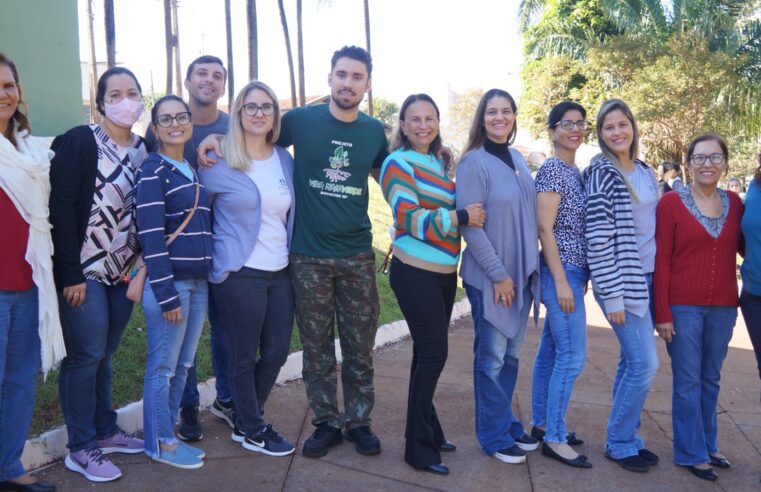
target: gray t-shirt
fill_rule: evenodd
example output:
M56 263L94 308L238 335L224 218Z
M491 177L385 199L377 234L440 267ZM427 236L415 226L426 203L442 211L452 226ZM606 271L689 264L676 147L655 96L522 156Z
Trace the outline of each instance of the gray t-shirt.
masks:
M635 171L622 173L637 195L636 201L632 196L632 209L636 240L644 273L652 273L654 269L656 249L655 237L656 217L656 211L659 195L657 184L652 171L639 164L635 164Z
M218 117L213 123L206 125L193 124L193 134L191 139L185 144L184 151L184 157L196 170L198 166L197 159L197 149L201 142L210 134L226 134L229 127L229 115L218 110ZM149 152L158 152L158 143L150 125L145 136L146 145Z

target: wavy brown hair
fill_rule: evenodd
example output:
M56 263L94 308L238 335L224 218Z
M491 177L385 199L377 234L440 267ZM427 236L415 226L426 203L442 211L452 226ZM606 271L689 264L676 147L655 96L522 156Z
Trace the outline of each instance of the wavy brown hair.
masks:
M3 135L16 147L17 143L15 136L15 131L21 131L26 130L28 133L31 129L26 114L26 105L24 101L18 73L17 69L13 61L4 54L0 52L0 65L6 65L11 71L16 84L19 97L17 109L12 116L8 125Z

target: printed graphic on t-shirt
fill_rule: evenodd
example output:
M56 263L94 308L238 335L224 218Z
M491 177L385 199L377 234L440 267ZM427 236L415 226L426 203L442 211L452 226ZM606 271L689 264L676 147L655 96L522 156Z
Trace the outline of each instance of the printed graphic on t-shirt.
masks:
M329 167L323 169L324 174L327 181L315 179L309 179L309 186L319 190L321 195L344 199L350 196L361 196L365 188L341 184L351 178L352 173L346 170L350 165L349 150L353 145L351 142L343 142L335 140L331 140L331 146L335 146L333 153L328 159Z

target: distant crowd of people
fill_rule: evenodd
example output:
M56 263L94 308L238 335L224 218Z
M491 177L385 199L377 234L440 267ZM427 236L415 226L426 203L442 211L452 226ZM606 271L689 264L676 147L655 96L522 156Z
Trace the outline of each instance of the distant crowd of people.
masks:
M413 338L403 459L412 467L436 474L450 473L441 456L457 448L445 435L433 398L448 354L448 330L460 275L472 309L474 340L473 375L476 438L486 454L506 463L521 464L532 450L572 467L591 468L593 463L576 449L585 441L565 425L570 396L586 360L586 291L589 283L620 344L604 453L627 471L645 472L660 461L639 432L642 409L658 367L655 331L665 340L673 369L673 461L702 479L717 480L715 469L732 466L718 446L716 412L721 370L741 305L761 371L761 162L742 202L737 189L718 188L729 170L730 153L724 138L715 134L695 136L684 159L692 182L683 183L678 165L662 164L657 175L639 156L639 132L635 116L623 100L605 100L591 125L581 104L567 100L550 108L546 126L553 150L534 178L523 156L512 147L517 130L517 105L510 93L496 88L484 93L476 109L463 155L456 166L439 133L440 111L431 96L413 93L402 104L390 146L382 123L358 110L371 85L372 59L364 49L348 45L335 52L330 63L330 103L282 111L272 88L253 80L238 93L228 115L218 109L228 75L221 59L206 55L191 62L185 80L189 101L170 95L155 101L146 138L132 132L143 110L142 88L134 74L123 66L107 70L98 80L95 104L101 122L69 129L45 149L31 138L16 65L0 53L0 363L0 490L47 492L55 489L26 473L20 460L33 412L37 374L60 365L59 396L68 435L66 467L93 482L113 481L122 475L108 453L144 453L157 462L191 470L204 464L194 357L205 320L209 320L217 396L209 411L230 425L231 440L252 451L278 457L293 453L296 446L273 427L274 416L262 411L288 354L294 318L303 344L303 377L315 432L303 442L303 456L320 458L346 439L364 456L381 453L381 442L370 426L375 397L372 353L380 308L368 205L368 176L378 181L395 223L389 281ZM143 304L148 348L143 393L143 439L119 429L111 398L112 361L136 301ZM537 322L539 302L547 309L532 372L531 430L511 410L528 315ZM592 127L601 151L581 173L576 152ZM336 326L342 353L343 408L339 408L334 336ZM742 255L743 293L738 292L737 255Z

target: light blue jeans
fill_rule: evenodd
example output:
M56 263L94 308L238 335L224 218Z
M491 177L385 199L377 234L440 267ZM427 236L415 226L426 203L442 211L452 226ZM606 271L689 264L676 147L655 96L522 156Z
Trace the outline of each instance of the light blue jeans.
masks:
M650 387L658 368L658 358L651 311L649 310L641 317L627 311L625 315L625 322L621 324L610 323L621 346L619 361L612 390L612 406L607 428L606 450L615 460L637 455L645 446L643 438L639 434L640 418ZM652 274L646 276L652 300ZM595 297L602 310L607 315L601 298L595 292Z
M159 453L159 441L169 444L174 443L176 439L173 432L178 416L180 402L185 385L188 367L193 366L196 350L205 319L208 303L208 286L205 279L174 281L174 287L179 293L182 312L182 320L176 324L166 321L148 282L143 293L143 307L147 329L148 349L147 364L144 385L144 397L143 406L145 453L151 457L157 457Z
M570 313L563 312L558 301L554 279L547 265L542 261L541 268L541 292L542 302L546 308L546 315L532 374L532 425L546 427L545 442L565 443L567 432L565 418L575 380L581 372L585 361L586 351L586 316L584 300L584 289L589 277L589 269L567 264L563 265L566 277L573 292L574 302L574 311Z
M12 480L24 475L25 471L21 462L21 457L34 410L35 394L38 367L40 362L40 341L38 333L38 289L34 287L26 291L0 291L0 481Z
M671 305L671 311L676 335L667 346L671 361L673 382L672 407L673 442L675 463L679 465L692 465L708 462L711 455L718 453L716 408L719 394L720 373L737 318L737 309L733 307L718 307Z
M526 325L530 308L530 289L526 288L523 293L526 301L519 317L522 321L514 338L508 339L484 318L483 302L493 302L493 299L485 299L481 290L466 283L464 285L471 306L473 323L475 333L474 348L474 379L476 434L480 444L487 454L492 455L498 451L515 445L515 439L522 437L525 431L519 419L512 412L512 399L518 375L519 356L524 340Z

